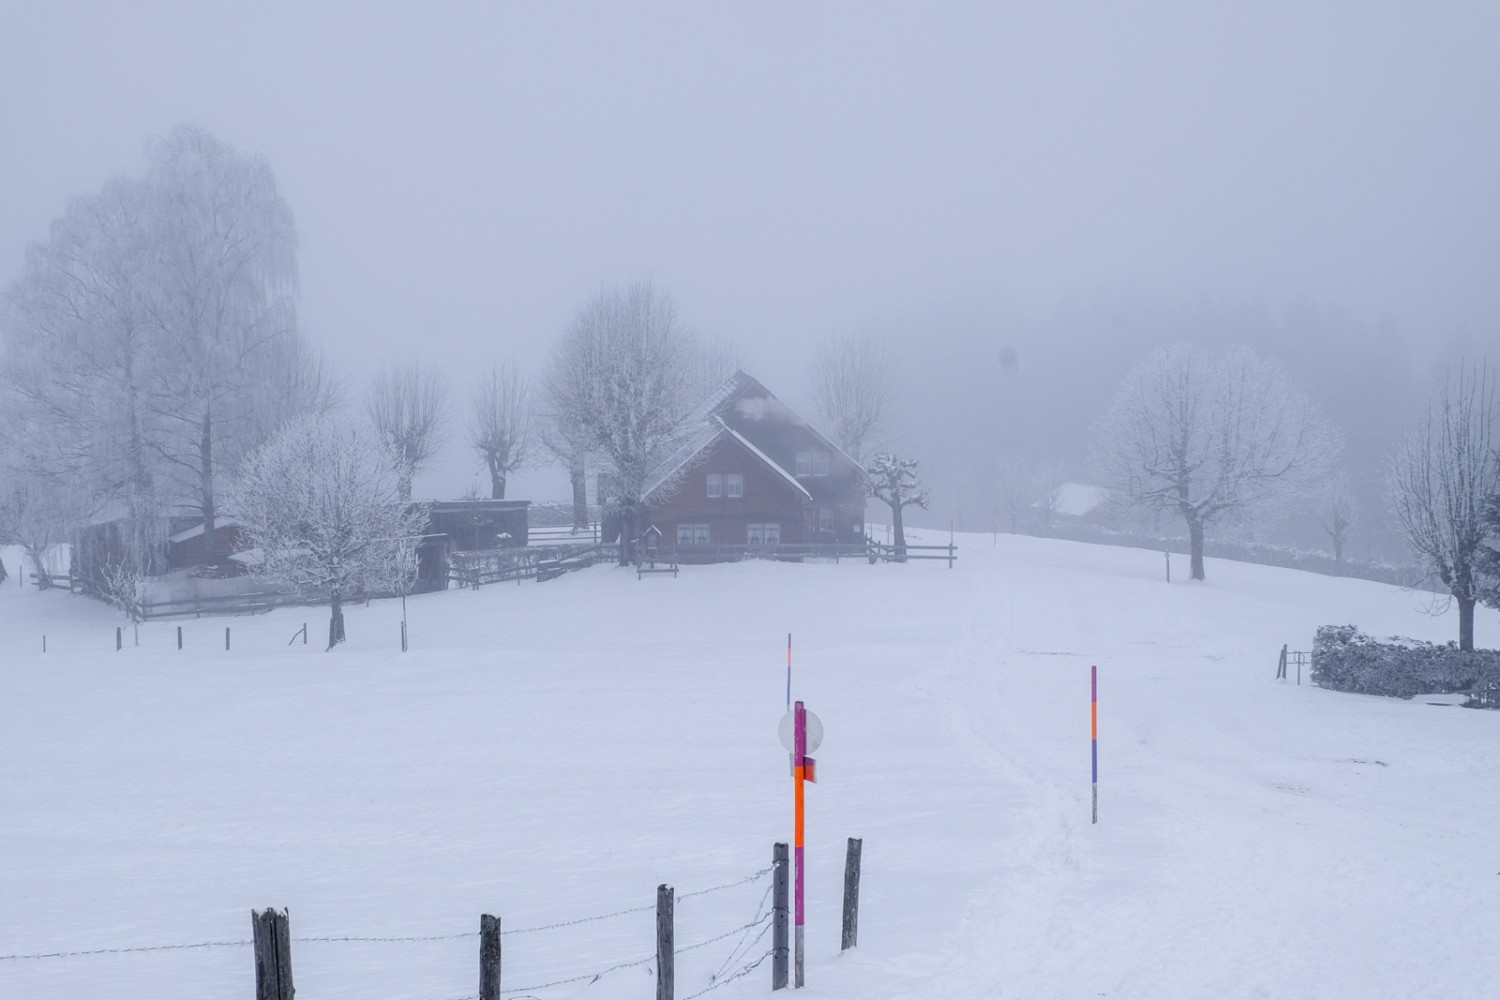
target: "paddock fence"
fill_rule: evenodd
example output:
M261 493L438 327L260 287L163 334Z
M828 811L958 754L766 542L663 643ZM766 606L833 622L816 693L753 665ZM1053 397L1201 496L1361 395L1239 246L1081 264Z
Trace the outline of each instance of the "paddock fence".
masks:
M257 1000L292 1000L294 995L293 950L316 945L319 958L329 954L329 947L373 945L386 949L470 941L478 945L479 968L471 992L433 990L426 1000L544 1000L548 991L572 991L613 974L640 968L654 979L656 1000L694 1000L750 975L769 962L770 991L788 987L791 952L791 869L787 844L776 843L770 865L723 883L679 894L670 884L658 885L654 902L537 925L507 926L500 917L481 913L476 930L425 934L320 933L294 937L286 909L252 910L250 938L183 943L66 949L0 954L0 971L13 964L89 961L107 956L188 954L207 950L238 949L249 951ZM644 937L636 953L589 963L577 963L575 947L531 949L527 944L543 935L557 935L572 929L624 921L627 937L633 927ZM844 877L841 951L857 945L861 841L850 837ZM514 964L550 972L532 983L523 972L521 985L509 986L509 968ZM525 962L528 952L568 955L573 962ZM698 909L699 899L733 893L714 907ZM155 973L162 983L172 980L169 968ZM644 915L654 913L654 936ZM723 919L742 906L740 918ZM319 980L328 981L327 970L319 969Z

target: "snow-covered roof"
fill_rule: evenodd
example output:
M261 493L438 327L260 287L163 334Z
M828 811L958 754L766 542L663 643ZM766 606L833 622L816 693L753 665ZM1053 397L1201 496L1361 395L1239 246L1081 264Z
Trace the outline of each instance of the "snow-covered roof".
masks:
M721 421L707 420L701 430L690 438L662 463L657 468L648 479L643 492L644 497L649 498L674 478L701 452L727 431Z
M202 535L205 527L201 523L193 527L169 536L168 541L172 543L181 543ZM216 531L221 528L238 526L239 522L232 518L222 517L216 519Z
M721 419L716 417L727 432L747 449L777 473L796 490L810 501L812 497L809 491L796 479L794 475L786 470L734 429L724 425Z
M1058 514L1075 517L1082 517L1104 505L1108 500L1108 491L1101 486L1075 482L1066 482L1059 487L1055 494L1054 510Z

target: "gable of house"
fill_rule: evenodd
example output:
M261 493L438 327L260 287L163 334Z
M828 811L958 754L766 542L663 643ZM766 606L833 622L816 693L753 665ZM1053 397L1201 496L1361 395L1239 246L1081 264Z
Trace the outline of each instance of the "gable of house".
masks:
M663 532L665 543L682 546L763 545L860 540L864 534L865 478L858 464L749 375L737 371L687 419L702 425L701 433L658 471L649 490L651 523Z

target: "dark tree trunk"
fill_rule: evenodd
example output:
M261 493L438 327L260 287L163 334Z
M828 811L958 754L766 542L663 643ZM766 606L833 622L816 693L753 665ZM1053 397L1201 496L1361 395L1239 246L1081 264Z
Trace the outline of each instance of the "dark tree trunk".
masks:
M587 529L589 524L587 497L586 466L583 456L579 454L574 456L569 463L569 472L572 491L573 515L573 527L578 530Z
M896 562L904 562L906 557L906 544L904 536L903 513L903 506L899 503L892 503L893 530Z
M1194 580L1203 581L1205 577L1203 549L1204 545L1204 532L1202 523L1194 518L1189 518L1188 523L1190 538L1190 578Z
M338 592L334 592L331 597L331 614L329 632L329 643L327 649L331 650L339 643L345 640L345 627L341 596Z
M1459 647L1461 651L1472 651L1474 647L1474 614L1476 602L1473 597L1456 597L1459 609Z
M26 546L24 550L30 558L34 566L37 579L38 589L48 589L51 585L50 576L46 571L43 556L46 548L34 549Z
M639 517L634 507L626 507L621 510L620 558L619 563L622 567L634 563L636 536Z
M491 499L505 499L506 481L506 470L502 468L497 458L492 456L487 459L488 468L491 479Z

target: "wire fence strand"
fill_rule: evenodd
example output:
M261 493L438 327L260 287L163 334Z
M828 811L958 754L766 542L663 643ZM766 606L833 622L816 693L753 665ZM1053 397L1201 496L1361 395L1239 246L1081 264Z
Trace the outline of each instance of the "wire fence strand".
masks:
M106 955L190 950L223 947L250 947L254 942L250 940L220 940L194 943L97 948L0 955L0 961L14 961L60 959ZM337 935L293 937L292 943L413 943L471 939L480 937L479 931L431 935ZM655 911L655 903L570 920L535 926L502 930L502 936L529 934L572 927L627 915ZM675 897L679 901L722 891L753 883L769 874L774 869L764 868L735 881L685 893Z

